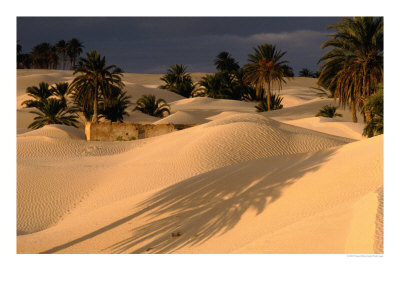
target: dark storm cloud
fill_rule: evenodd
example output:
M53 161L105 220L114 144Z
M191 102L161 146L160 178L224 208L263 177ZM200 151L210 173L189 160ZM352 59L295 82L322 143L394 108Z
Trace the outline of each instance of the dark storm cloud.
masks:
M188 65L190 71L211 72L215 71L212 61L220 51L228 51L242 64L247 63L247 55L252 52L252 47L266 42L276 44L278 48L288 52L285 57L297 73L303 66L314 70L318 69L316 63L322 53L320 46L322 42L326 40L326 26L337 22L339 18L302 17L298 18L290 17L285 18L271 17L218 17L189 18L185 17L164 17L160 18L148 17L83 17L52 17L18 17L17 22L17 38L23 47L23 51L30 51L33 46L44 41L55 43L61 39L70 39L75 37L84 42L86 52L94 48L107 57L108 64L116 64L128 72L138 72L157 73L164 72L172 64L178 63Z

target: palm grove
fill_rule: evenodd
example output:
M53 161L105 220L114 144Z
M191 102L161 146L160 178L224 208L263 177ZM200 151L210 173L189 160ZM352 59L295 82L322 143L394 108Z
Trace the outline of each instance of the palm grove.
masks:
M37 68L65 68L67 64L74 70L75 77L71 84L59 83L52 87L43 83L36 87L27 88L27 93L34 98L23 103L27 107L33 107L40 111L31 111L38 115L30 127L35 128L49 124L63 124L77 126L77 112L81 112L87 121L96 122L102 117L108 120L122 122L130 102L122 81L122 70L114 65L107 66L105 60L97 51L88 52L85 57L78 58L84 45L75 39L76 51L71 51L71 40L64 45L61 41L53 47L44 43L34 48L31 55L32 65ZM363 17L353 18L342 18L341 22L328 27L335 30L321 47L328 50L319 61L320 69L316 74L303 69L300 75L318 78L318 85L337 101L341 107L351 109L353 122L357 122L357 111L361 113L366 124L364 134L370 137L374 135L383 133L383 18ZM248 63L241 67L235 59L227 52L221 52L214 61L217 72L205 76L195 84L184 65L172 65L161 79L164 83L160 88L169 90L185 97L205 96L213 98L259 102L255 107L257 111L268 111L282 108L282 97L272 91L279 91L288 78L293 77L293 71L284 57L286 52L278 49L273 45L267 43L253 47L253 53L248 55ZM169 105L162 99L158 99L153 95L144 95L136 101L135 109L154 116L161 117L170 113ZM331 117L340 115L335 113L332 108L325 107L316 115ZM22 57L17 64L23 66ZM72 104L67 104L67 98L71 99ZM40 55L41 49L45 49L44 54Z

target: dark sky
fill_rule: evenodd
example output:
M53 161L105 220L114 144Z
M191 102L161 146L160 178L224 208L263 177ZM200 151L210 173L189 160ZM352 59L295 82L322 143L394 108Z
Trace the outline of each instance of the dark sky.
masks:
M323 52L319 46L327 39L327 25L336 23L340 18L330 17L17 17L17 39L22 46L23 53L29 52L33 46L41 42L48 42L53 44L62 39L67 40L75 37L84 43L84 51L98 50L101 55L105 55L107 64L115 64L127 72L146 73L164 73L171 64L186 64L190 72L214 72L213 60L220 51L229 51L241 65L247 63L247 55L252 52L252 48L265 42L276 44L279 49L287 52L284 58L289 60L296 74L301 68L306 67L312 70L317 70L316 63Z

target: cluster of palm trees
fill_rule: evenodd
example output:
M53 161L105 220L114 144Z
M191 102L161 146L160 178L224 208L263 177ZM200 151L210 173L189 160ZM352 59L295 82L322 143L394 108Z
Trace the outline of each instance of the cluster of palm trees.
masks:
M161 88L167 89L186 97L207 96L213 98L252 101L260 101L256 111L271 110L282 108L281 99L279 96L272 93L272 86L279 89L285 81L285 77L294 77L293 69L288 65L288 61L281 59L287 53L276 49L276 46L266 43L253 48L254 52L248 56L249 63L241 67L231 54L225 51L219 53L214 61L217 72L213 74L208 74L200 79L198 83L194 84L190 75L186 71L186 67L182 65L173 65L161 79L165 83Z
M318 62L321 63L320 74L318 81L319 85L329 90L343 108L350 107L352 114L353 122L357 122L357 111L361 112L367 125L372 124L377 117L377 112L368 105L368 100L374 93L379 92L379 85L383 83L383 17L355 17L353 18L344 18L337 24L331 25L327 28L335 29L335 33L330 34L330 39L322 44L322 49L330 47L329 51L326 52ZM383 101L382 103L382 119L383 117ZM372 100L370 103L377 103Z
M129 99L131 98L124 89L124 85L122 81L122 70L113 65L107 67L105 58L100 55L97 51L90 51L83 57L79 59L74 72L75 77L71 84L67 82L59 82L52 86L45 82L42 82L37 86L28 87L26 91L33 99L26 100L21 104L28 108L36 108L30 112L37 115L29 128L36 129L51 124L62 124L77 127L78 112L81 112L86 121L98 122L100 117L113 122L123 122L124 116L128 115L127 108L131 103ZM150 115L158 117L162 117L166 114L170 114L170 108L164 99L158 99L153 95L143 95L136 103L134 110L138 110Z
M78 117L76 108L72 107L68 107L67 103L68 87L68 83L64 82L57 83L53 86L49 86L47 82L42 82L37 86L28 87L26 91L33 99L26 100L21 104L28 108L35 108L37 109L30 112L38 116L34 117L34 122L29 125L28 128L37 129L49 124L60 124L77 127L77 121Z
M49 44L51 43L44 42L34 46L30 53L22 53L22 46L17 43L17 68L22 69L28 69L32 68L41 69L61 69L65 70L67 68L73 70L77 60L82 52L84 47L82 42L75 38L70 39L69 41L61 40L54 45Z
M87 121L97 122L100 116L113 121L122 121L130 101L123 88L122 70L114 65L107 66L104 58L96 51L88 52L86 58L79 58L83 45L76 39L67 42L61 41L53 46L47 43L36 45L29 56L31 60L30 65L22 61L21 45L17 45L20 65L38 68L47 68L68 67L73 68L76 76L71 84L60 83L51 88L43 82L37 87L28 88L27 91L34 99L24 102L24 106L37 108L41 113L35 112L38 116L32 126L36 128L42 124L53 124L57 122L74 126L76 122L76 112L81 111ZM353 121L357 122L357 110L363 114L366 125L364 134L368 136L383 133L383 18L367 17L342 18L339 23L328 27L337 31L322 45L322 49L330 48L319 61L321 66L317 74L303 68L300 75L311 77L318 77L318 84L333 96L343 108L351 107ZM226 51L219 53L214 62L217 72L204 76L196 85L184 65L173 65L161 79L164 83L161 88L170 90L185 97L206 96L214 98L253 101L258 101L257 111L267 111L282 108L282 98L271 90L280 90L287 78L293 76L293 70L283 58L286 53L279 50L273 45L266 43L253 48L253 53L248 55L248 63L241 67L237 61ZM148 114L160 117L170 113L168 104L162 99L158 99L153 95L143 95L136 103L136 109ZM319 115L337 116L335 107L325 107ZM66 99L69 94L74 105L69 108Z
M319 71L315 72L312 71L307 68L302 68L299 72L299 77L305 77L314 78L318 78L320 74L320 72Z

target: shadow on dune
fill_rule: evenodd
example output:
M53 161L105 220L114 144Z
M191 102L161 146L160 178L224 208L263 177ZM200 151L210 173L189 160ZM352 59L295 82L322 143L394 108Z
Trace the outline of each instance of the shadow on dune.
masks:
M132 230L132 236L127 239L118 242L105 250L114 253L128 252L133 253L169 253L186 246L194 246L205 242L214 236L224 234L235 226L240 220L242 215L249 209L255 210L255 214L259 214L269 205L280 197L283 189L294 182L308 172L315 171L335 150L316 152L318 153L296 155L294 159L283 158L261 159L230 166L193 177L165 189L143 203L143 207L153 207L148 214L148 223Z
M290 185L307 173L316 171L334 152L335 148L317 152L254 160L233 165L195 176L164 189L146 201L142 202L137 212L72 241L53 248L40 253L55 253L90 239L119 226L139 216L147 217L147 222L143 225L132 229L132 235L128 238L117 242L104 250L105 252L118 253L169 253L186 246L194 246L205 242L214 236L224 234L235 226L239 221L244 213L250 209L255 210L255 214L260 214L269 205L280 197L284 188Z

